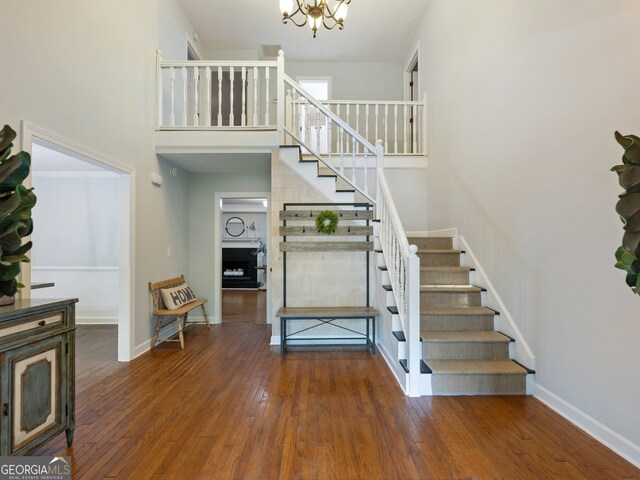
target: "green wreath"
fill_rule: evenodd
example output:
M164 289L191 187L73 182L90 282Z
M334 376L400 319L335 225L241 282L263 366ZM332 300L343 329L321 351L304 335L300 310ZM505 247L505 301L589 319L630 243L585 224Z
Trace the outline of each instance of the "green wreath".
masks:
M334 211L328 210L322 210L316 217L315 223L317 228L318 232L329 235L335 233L339 220L338 215Z

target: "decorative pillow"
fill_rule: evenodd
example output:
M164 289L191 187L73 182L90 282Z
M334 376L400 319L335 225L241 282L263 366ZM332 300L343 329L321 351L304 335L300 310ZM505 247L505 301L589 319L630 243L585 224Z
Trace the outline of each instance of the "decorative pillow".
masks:
M187 304L196 300L196 297L190 287L186 283L176 287L165 289L161 289L161 294L166 308L170 310L175 310Z

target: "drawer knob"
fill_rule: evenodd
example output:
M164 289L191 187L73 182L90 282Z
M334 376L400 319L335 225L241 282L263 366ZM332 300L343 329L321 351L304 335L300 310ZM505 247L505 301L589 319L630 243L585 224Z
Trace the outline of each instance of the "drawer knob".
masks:
M4 403L3 405L2 412L4 416L8 416L9 411L9 407L7 403Z
M41 320L38 324L40 325L38 326L44 326L46 325L46 321L45 320Z

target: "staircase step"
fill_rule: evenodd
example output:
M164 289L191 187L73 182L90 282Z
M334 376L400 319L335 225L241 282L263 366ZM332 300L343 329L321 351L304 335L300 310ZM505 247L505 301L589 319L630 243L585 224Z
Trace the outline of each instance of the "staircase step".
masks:
M409 244L415 245L420 249L445 249L445 250L453 248L453 237L408 237Z
M425 267L421 267L420 272L421 284L428 284L432 285L445 284L449 285L458 284L469 284L469 274L472 269L468 267L454 266L427 266Z
M439 250L435 249L419 249L417 253L421 261L421 266L460 266L460 254L464 252L460 250L452 249L443 249Z
M408 363L407 359L400 359L399 362L404 370L406 372L404 373L409 373L409 370Z
M424 360L508 360L510 338L495 331L421 331L423 355Z
M389 312L395 315L397 315L399 312L397 307L395 306L388 306L387 309Z
M406 338L404 332L402 331L393 331L392 333L397 340L401 342L406 342Z
M479 306L460 306L456 307L434 306L421 306L421 330L448 331L482 331L493 330L494 326L494 316L496 312L490 309Z
M383 285L382 288L386 291L392 291L392 286L390 285Z
M420 293L421 305L428 306L481 306L481 288L469 285L427 285L420 287Z
M526 376L527 372L524 368L509 360L426 360L427 365L432 371L432 387L434 395L454 395L459 394L472 395L526 395Z

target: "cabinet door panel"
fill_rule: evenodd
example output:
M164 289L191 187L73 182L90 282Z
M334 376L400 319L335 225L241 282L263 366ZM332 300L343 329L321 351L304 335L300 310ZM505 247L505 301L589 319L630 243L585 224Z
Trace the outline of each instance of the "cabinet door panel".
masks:
M64 381L61 375L64 363L63 357L65 336L60 335L53 338L7 352L5 363L10 376L9 383L12 387L11 395L13 403L9 413L11 420L11 452L14 453L39 437L43 436L48 437L47 432L54 434L64 429L65 417L63 413L66 404L64 394Z

